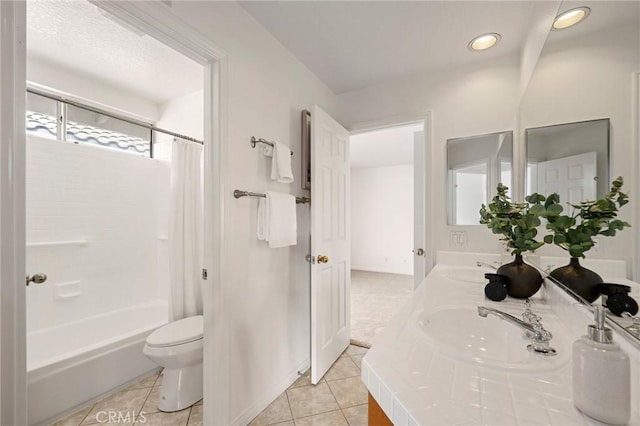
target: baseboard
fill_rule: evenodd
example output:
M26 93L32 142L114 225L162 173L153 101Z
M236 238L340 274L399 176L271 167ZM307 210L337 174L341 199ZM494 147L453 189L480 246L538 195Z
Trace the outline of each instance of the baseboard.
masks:
M235 419L231 423L232 426L242 426L246 425L262 412L266 408L279 396L289 388L300 376L299 372L304 372L309 368L310 364L309 357L301 363L281 381L263 393L263 395L251 404Z
M367 267L362 267L354 266L352 263L351 268L352 271L370 272L381 273L397 275L412 276L413 274L414 273L409 273L393 271L379 269Z

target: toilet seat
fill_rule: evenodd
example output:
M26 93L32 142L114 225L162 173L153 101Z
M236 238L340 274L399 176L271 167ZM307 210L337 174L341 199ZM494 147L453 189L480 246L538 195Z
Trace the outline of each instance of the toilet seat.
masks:
M199 315L182 319L163 326L153 332L147 337L146 342L147 346L154 347L168 347L180 345L199 340L203 338L203 316Z

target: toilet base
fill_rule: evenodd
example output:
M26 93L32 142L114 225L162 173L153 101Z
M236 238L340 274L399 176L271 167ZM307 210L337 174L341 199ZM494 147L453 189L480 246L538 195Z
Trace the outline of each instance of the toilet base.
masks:
M178 369L174 369L164 368L163 373L162 382L157 406L160 411L167 412L179 411L192 405L203 398L203 363L198 364Z

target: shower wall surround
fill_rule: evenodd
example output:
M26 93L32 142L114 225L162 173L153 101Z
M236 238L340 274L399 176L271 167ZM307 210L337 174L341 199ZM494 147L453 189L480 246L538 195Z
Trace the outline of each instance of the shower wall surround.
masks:
M169 196L169 165L164 162L129 154L33 137L27 137L27 271L43 271L49 276L46 285L27 287L27 322L28 332L67 323L102 313L159 300L166 302L168 288L167 245L166 236Z

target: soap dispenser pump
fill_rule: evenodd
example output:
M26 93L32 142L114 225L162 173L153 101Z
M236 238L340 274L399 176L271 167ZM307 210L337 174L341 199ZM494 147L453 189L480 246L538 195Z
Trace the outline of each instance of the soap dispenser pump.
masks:
M617 344L613 342L611 329L605 327L605 308L597 305L594 312L595 316L595 325L588 325L588 334L575 341L573 345L573 393L575 406L581 411L590 417L599 421L614 425L623 425L628 422L630 415L630 368L629 357Z

